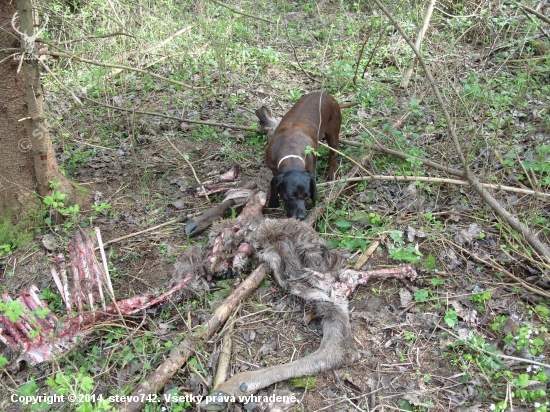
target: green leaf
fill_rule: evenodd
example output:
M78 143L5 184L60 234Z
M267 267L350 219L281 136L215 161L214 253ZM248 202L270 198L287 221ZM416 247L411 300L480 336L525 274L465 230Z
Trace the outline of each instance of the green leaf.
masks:
M444 284L444 280L437 278L434 278L430 279L430 284L435 287L439 286Z
M331 238L327 240L327 244L332 248L338 248L340 245L340 239L336 238Z
M523 388L529 385L530 380L529 379L529 375L527 374L521 374L515 379L513 379L512 383L521 388Z
M447 325L451 328L458 324L458 319L456 311L452 310L447 310L444 319Z
M420 302L424 302L428 299L429 293L427 290L421 289L416 291L415 290L414 295L415 301Z
M22 395L27 396L32 396L36 395L36 394L38 387L35 381L31 379L31 381L27 383L20 386L19 388Z
M435 270L436 268L435 260L434 256L430 253L422 262L424 267L428 270ZM444 282L442 281L441 280L442 283L441 284Z
M343 229L349 229L352 225L352 223L351 223L346 220L342 218L339 218L335 220L335 224L338 228Z

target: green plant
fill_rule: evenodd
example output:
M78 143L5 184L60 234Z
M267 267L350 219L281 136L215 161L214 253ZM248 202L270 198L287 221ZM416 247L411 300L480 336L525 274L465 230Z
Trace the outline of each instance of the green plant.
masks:
M511 335L507 335L504 339L505 343L509 344L515 341L518 350L520 350L524 347L528 347L532 355L536 356L542 354L545 341L540 337L540 333L547 333L549 329L545 326L541 326L540 328L534 328L530 326L526 325L519 328L515 336Z
M300 388L307 389L309 390L314 388L316 383L316 378L312 376L306 376L308 375L296 378L292 378L289 380L291 384L294 388Z
M418 335L412 332L406 331L404 333L404 340L412 342L414 342L418 339Z
M74 220L79 211L79 207L77 204L65 207L64 201L67 195L56 190L53 190L52 194L44 197L43 202L49 209L48 216L44 219L46 224L49 226L52 224L52 215L57 212L65 216L71 216ZM55 182L51 181L50 184L50 188L53 189L57 188L60 184L59 182Z
M431 286L432 286L436 287L444 284L445 283L443 279L435 278L431 278L430 281Z
M456 311L452 310L448 310L445 314L444 320L449 327L452 328L458 324L458 319Z
M19 301L15 301L11 301L3 302L0 301L0 312L3 312L4 316L8 317L10 321L15 322L19 321L20 316L24 313L24 307Z
M484 292L473 295L470 299L473 303L481 303L490 300L491 296L490 292L488 291L484 291Z
M72 404L76 412L92 412L109 411L113 410L108 397L104 399L101 394L97 396L92 393L94 389L94 380L90 377L80 372L69 376L60 371L46 380L46 384L57 394L66 396L73 400Z
M496 317L496 321L493 323L491 325L492 330L497 331L503 326L505 321L506 321L506 316L501 315Z
M415 291L414 292L414 298L416 302L426 302L428 299L429 295L429 291L424 289L420 289Z

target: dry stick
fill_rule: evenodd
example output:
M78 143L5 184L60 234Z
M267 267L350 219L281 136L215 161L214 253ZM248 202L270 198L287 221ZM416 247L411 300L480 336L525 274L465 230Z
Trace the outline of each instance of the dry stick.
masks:
M165 134L165 137L170 144L173 148L183 159L191 169L191 170L196 181L201 188L210 206L212 205L207 192L206 191L202 183L198 177L194 168L190 161L186 158L186 156L181 153L177 147L173 144L171 140L168 136L168 134Z
M127 33L121 32L115 32L111 33L102 35L91 35L87 36L62 42L58 42L52 43L56 46L67 45L73 43L91 39L101 38L105 38L117 36L119 35L131 37L135 39L135 36L132 35ZM37 39L36 42L39 43L43 43L42 39Z
M249 17L269 23L273 24L277 23L275 21L270 19L250 14L244 12L234 8L226 4L216 0L210 0L213 2L234 12L234 13Z
M365 64L362 75L362 79L366 78L365 77L366 71L375 55L377 49L385 32L386 32L386 27L384 27L384 29L380 31L379 36L375 45L366 64Z
M221 349L218 361L218 365L215 376L213 386L214 388L227 380L230 362L232 351L232 333L234 329L235 323L235 316L233 316L225 332L222 340Z
M469 168L453 125L452 119L446 107L436 83L430 70L427 66L421 54L388 10L381 4L380 0L373 0L388 18L413 50L419 61L426 75L443 114L454 145L467 177L475 191L480 195L489 206L513 228L521 233L533 249L540 255L541 259L546 259L550 262L550 249L547 245L540 241L530 228L521 223L521 221L501 206L498 202L483 186Z
M365 39L362 45L358 54L354 76L352 81L354 85L356 84L356 80L359 67L361 58L362 58L363 52L367 42L368 42L372 33L372 29L365 35Z
M522 12L532 23L536 25L536 23L534 19L528 13L524 8L520 7ZM537 25L538 30L549 40L550 40L550 35L541 27Z
M360 271L365 264L373 253L374 253L380 244L380 240L375 240L371 245L359 259L355 264L353 267L354 270L359 271Z
M520 3L517 3L518 6L524 10L536 16L540 19L549 24L550 24L550 18L541 13L536 10L524 5Z
M401 176L379 175L371 175L373 176L355 177L346 178L318 184L317 187L322 187L337 183L342 183L368 181L373 181L377 180L386 181L423 181L435 183L445 183L459 185L471 186L471 182L467 181L444 178L440 178L425 176ZM530 189L524 189L508 186L481 183L482 187L497 190L502 190L510 192L531 195L535 197L547 199L550 198L550 194L534 191Z
M475 254L470 251L447 239L445 240L455 247L462 251L481 263L491 267L496 270L501 272L505 274L509 277L513 279L520 284L526 289L534 293L547 298L550 298L550 293L538 288L532 286L527 283L521 279L514 275L496 262L488 261L479 257Z
M339 151L338 150L333 148L322 142L318 142L319 144L340 155L347 159L353 163L360 169L373 178L373 174L362 166L362 165L352 158Z
M179 36L189 30L195 27L194 25L190 25L174 33L168 37L164 40L158 43L153 45L143 52L143 54L149 53L155 49L162 47L166 45L172 41L175 38Z
M108 68L121 69L146 74L158 79L181 86L188 89L193 90L205 89L205 87L197 87L189 85L185 83L161 76L157 74L141 69L123 65L107 63L84 58L73 55L41 49L39 52L39 55L47 55L55 57L61 57L66 58L70 60L75 60L80 62ZM53 44L47 43L46 44L54 46Z
M550 368L550 365L525 358L520 358L498 353L491 352L486 350L467 341L461 338L452 331L437 324L436 325L437 328L441 329L466 345L474 349L485 353L491 356L504 359L511 360L523 363L527 363L540 366L546 368Z
M423 158L415 157L408 154L391 149L375 144L369 144L340 139L339 142L343 144L352 146L357 147L364 147L368 149L377 151L395 156L404 159L409 159L414 157L414 159L421 162L426 165L436 169L459 177L466 178L466 175L463 171L445 166L427 159Z
M110 244L119 242L119 241L138 236L145 233L150 232L168 225L174 224L187 219L195 217L203 213L202 212L198 213L185 215L180 217L158 225L141 231L132 233L118 238L113 239L108 241L103 244L104 246ZM98 246L94 249L98 251Z
M335 202L343 191L348 185L344 185L335 191L330 194L328 198L321 204L314 208L306 218L305 222L313 226L317 218L327 209L327 205ZM359 167L355 166L348 174L346 179L350 179L354 177L359 171ZM370 156L370 154L368 154L362 159L361 163L365 164L367 160Z
M198 124L232 129L239 130L249 131L257 133L261 133L260 129L253 127L229 124L211 122L198 120L194 120L173 116L162 114L161 113L144 111L135 110L132 108L125 108L111 105L91 99L87 97L83 97L84 99L99 105L116 110L119 110L129 112L134 112L138 114L149 115L169 119L176 120L182 122L194 124Z
M424 36L429 26L431 17L436 1L437 0L431 0L426 11L423 21L423 25L417 36L415 47L419 50ZM417 61L415 56L413 55L409 66L405 72L400 87L403 88L407 88L411 78Z
M310 80L314 82L318 82L318 80L317 80L308 74L306 70L304 69L299 60L297 55L296 50L291 40L288 30L288 26L289 25L285 24L286 33L288 41L293 51L294 57L298 65L303 72Z
M158 367L154 373L150 376L135 389L132 394L131 399L133 399L124 406L124 412L136 412L141 410L144 406L147 399L148 395L158 393L170 379L185 363L194 353L198 348L200 343L200 339L209 339L224 321L225 322L240 303L245 298L260 284L267 274L268 270L264 265L260 265L246 280L242 282L224 302L220 307L215 310L210 319L201 326L198 331L193 333L190 337L186 338L175 348L170 353L165 361Z

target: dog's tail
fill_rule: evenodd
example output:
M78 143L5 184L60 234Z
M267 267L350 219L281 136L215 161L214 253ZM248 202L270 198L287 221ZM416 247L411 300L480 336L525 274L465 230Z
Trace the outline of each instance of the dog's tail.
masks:
M342 109L343 109L355 106L359 104L360 103L354 102L350 103L339 104L341 110Z

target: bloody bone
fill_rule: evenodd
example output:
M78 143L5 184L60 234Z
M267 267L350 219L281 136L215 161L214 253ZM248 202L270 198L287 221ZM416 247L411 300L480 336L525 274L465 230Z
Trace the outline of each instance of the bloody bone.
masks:
M189 273L169 291L157 297L152 293L123 300L106 305L103 293L102 286L106 285L109 289L109 294L113 296L109 278L96 259L91 235L79 229L69 245L70 258L73 277L73 288L70 288L67 278L64 255L56 256L59 272L52 268L52 275L68 310L76 308L77 314L62 321L58 319L45 302L39 299L40 292L35 285L22 292L17 301L24 312L14 321L6 316L0 316L0 340L20 355L12 362L17 365L20 361L26 361L32 364L36 364L53 359L53 357L69 349L76 341L76 337L84 335L86 327L114 315L131 315L163 301L184 287L192 279L193 274ZM4 303L13 301L5 291L1 296ZM90 311L86 312L83 308L83 301L89 303ZM95 306L99 302L103 310L96 310ZM100 235L99 228L94 228L96 236Z

